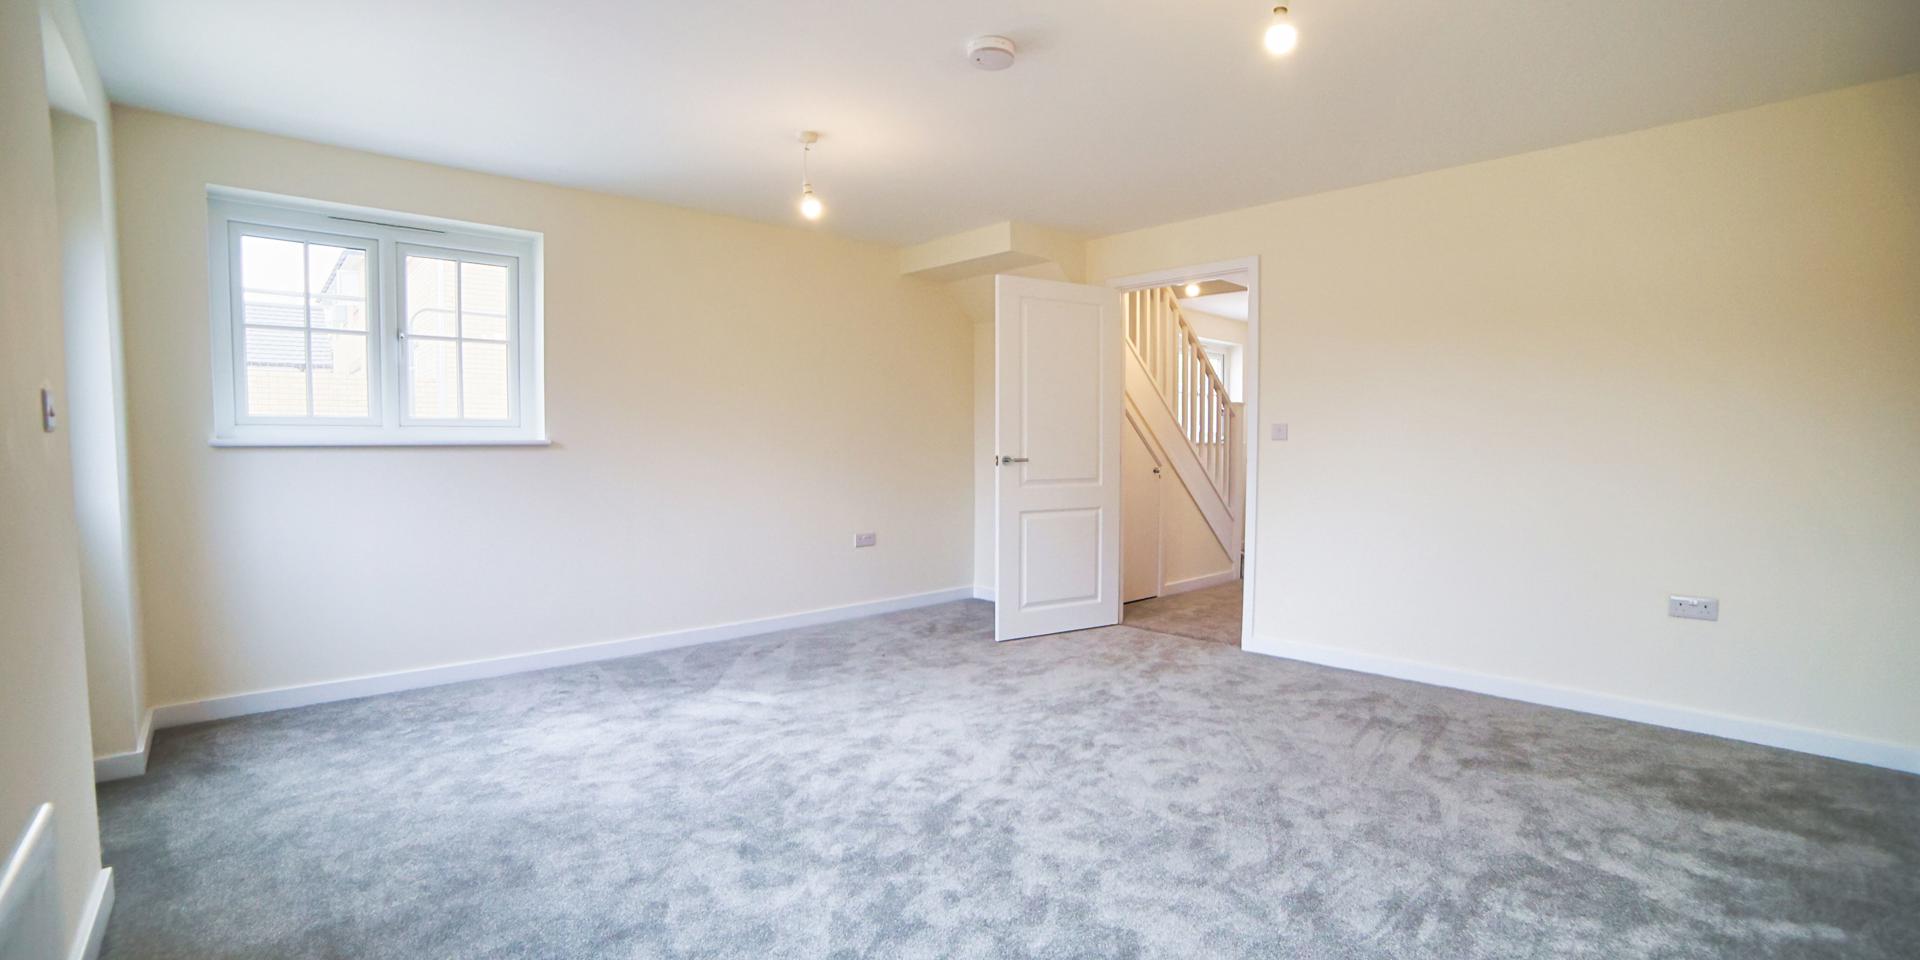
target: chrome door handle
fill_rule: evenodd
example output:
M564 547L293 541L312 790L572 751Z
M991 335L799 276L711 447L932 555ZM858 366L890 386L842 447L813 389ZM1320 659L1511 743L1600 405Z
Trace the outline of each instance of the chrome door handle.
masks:
M1016 463L1024 463L1029 462L1029 458L1023 457L1014 457L1000 456L996 458L996 465L1002 465Z

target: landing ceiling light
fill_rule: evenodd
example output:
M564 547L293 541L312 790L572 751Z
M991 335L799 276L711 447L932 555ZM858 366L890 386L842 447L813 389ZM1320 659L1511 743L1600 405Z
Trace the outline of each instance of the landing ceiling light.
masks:
M1264 44L1269 53L1275 56L1285 55L1294 50L1297 45L1299 37L1297 30L1288 19L1289 12L1286 4L1273 7L1273 21L1264 34Z

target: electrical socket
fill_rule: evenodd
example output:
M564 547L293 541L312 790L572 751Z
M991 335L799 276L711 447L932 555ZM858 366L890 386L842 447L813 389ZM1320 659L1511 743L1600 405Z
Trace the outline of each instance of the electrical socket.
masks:
M872 547L876 545L877 541L877 534L873 532L857 533L855 539L855 548L861 548Z
M1717 621L1719 610L1719 600L1712 598L1673 595L1668 598L1668 613L1670 617L1711 621Z

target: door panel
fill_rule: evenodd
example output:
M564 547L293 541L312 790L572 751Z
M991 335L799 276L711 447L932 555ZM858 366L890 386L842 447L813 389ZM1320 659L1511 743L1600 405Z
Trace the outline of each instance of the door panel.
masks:
M1102 311L1097 305L1051 301L1023 303L1021 322L1022 370L1044 372L1041 376L1029 378L1021 395L1021 422L1029 463L1024 466L1023 481L1028 484L1059 482L1078 484L1099 483L1102 466L1102 439L1098 427L1102 410L1100 387L1107 378L1093 362L1079 362L1088 345L1098 346Z
M1136 423L1129 416L1122 427L1122 557L1123 603L1157 596L1160 590L1161 566L1161 466Z
M1027 512L1021 518L1023 586L1022 595L1027 609L1038 609L1061 604L1095 600L1100 594L1099 574L1103 511L1094 508Z
M1000 461L996 466L996 639L1004 640L1119 623L1120 437L1123 381L1120 350L1124 319L1119 292L1105 288L1003 276L996 278L996 431Z

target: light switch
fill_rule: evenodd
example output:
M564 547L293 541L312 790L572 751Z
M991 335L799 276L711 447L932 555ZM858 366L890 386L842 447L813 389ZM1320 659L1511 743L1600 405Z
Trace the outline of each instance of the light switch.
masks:
M1288 440L1288 425L1285 423L1275 423L1271 425L1271 439L1274 441L1284 441Z
M872 547L876 545L877 539L877 534L872 532L865 533L857 533L855 540L855 547L859 548Z

